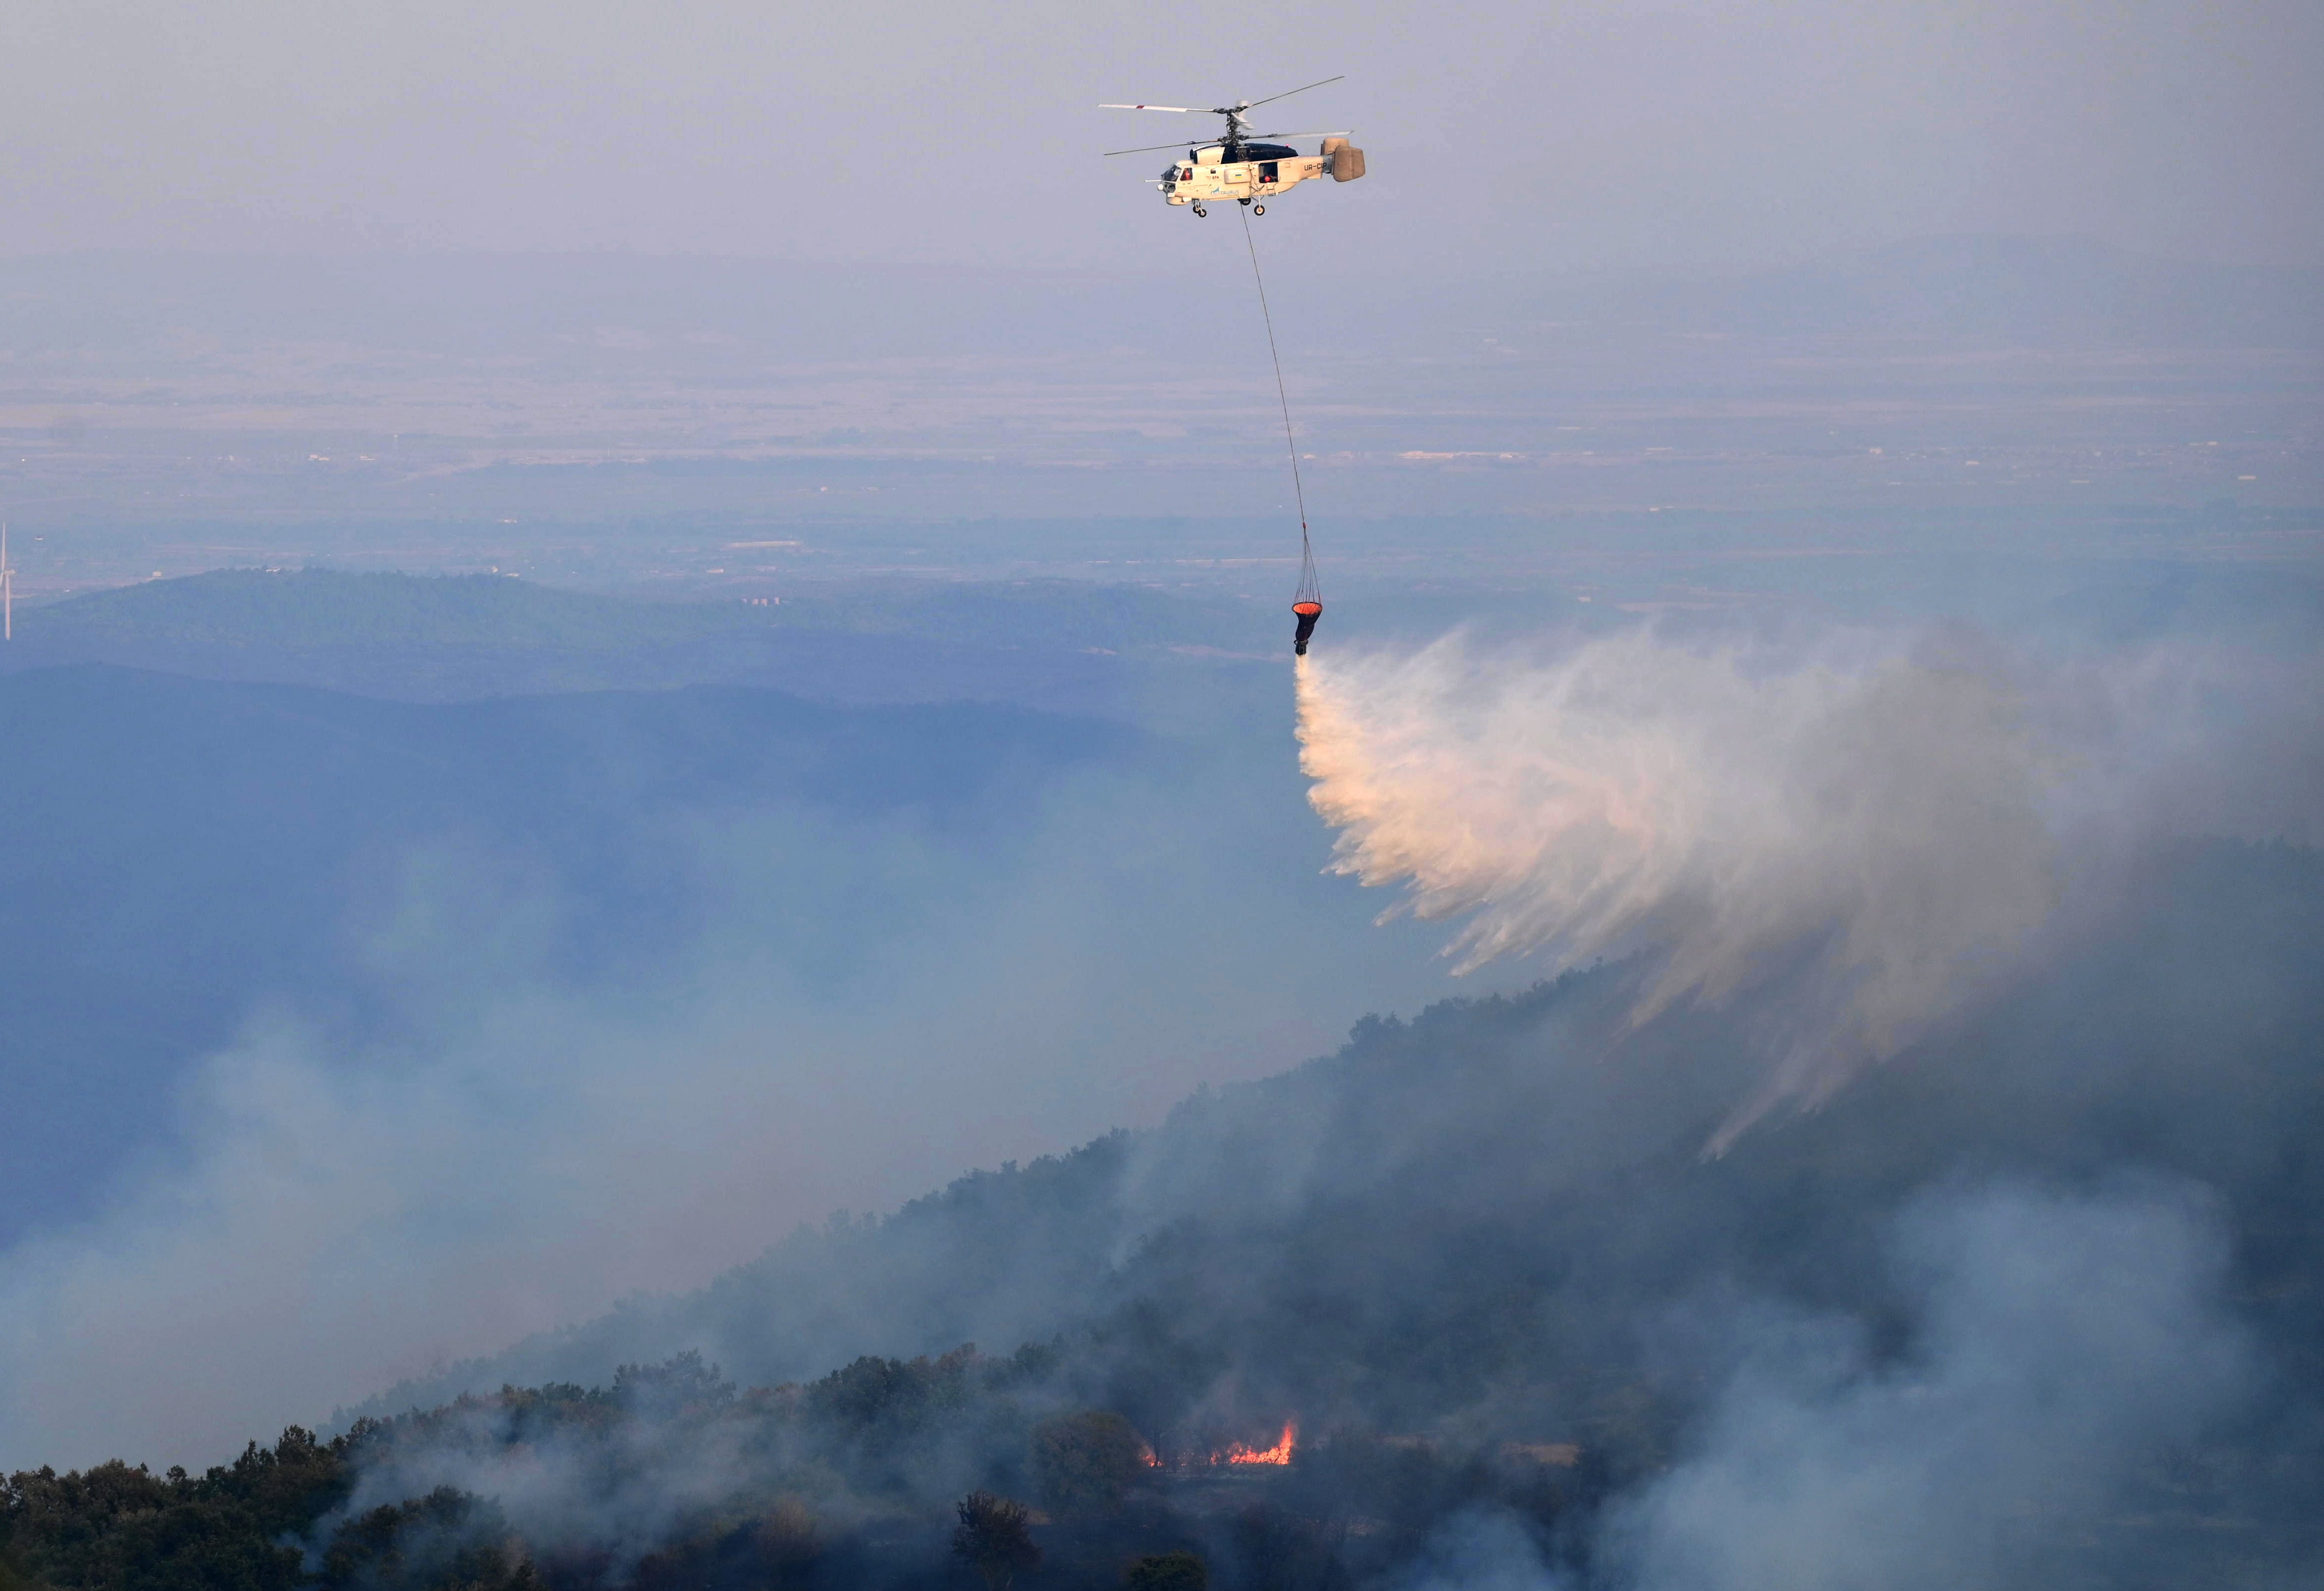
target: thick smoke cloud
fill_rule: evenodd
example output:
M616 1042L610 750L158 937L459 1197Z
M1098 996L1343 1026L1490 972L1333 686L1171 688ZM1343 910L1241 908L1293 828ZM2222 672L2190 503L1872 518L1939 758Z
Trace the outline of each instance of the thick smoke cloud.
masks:
M780 1466L766 1453L750 1451L735 1427L684 1418L685 1410L649 1397L623 1399L639 1418L617 1422L604 1441L527 1429L506 1409L484 1404L451 1412L407 1446L390 1444L362 1466L348 1497L312 1531L314 1540L327 1540L343 1522L447 1485L489 1500L511 1530L543 1549L602 1553L626 1570L667 1540L681 1521L724 1503Z
M1560 1591L1574 1583L1548 1566L1541 1549L1517 1521L1495 1512L1481 1510L1462 1515L1435 1533L1405 1580L1400 1591Z
M2272 1382L2266 1356L2226 1304L2229 1237L2218 1200L2192 1183L2127 1177L2076 1191L2009 1181L1925 1192L1891 1223L1887 1255L1910 1311L1904 1346L1883 1350L1863 1319L1806 1313L1794 1303L1707 1299L1674 1328L1673 1362L1720 1386L1667 1470L1617 1499L1591 1531L1580 1571L1508 1514L1472 1512L1441 1526L1403 1580L1409 1591L1548 1591L1584 1584L1641 1591L1818 1591L1840 1586L1941 1587L2119 1582L2124 1520L2163 1520L2173 1496L2171 1462L2249 1413ZM2135 1577L2171 1584L2172 1532L2159 1531ZM2094 1557L2101 1534L2116 1545Z
M0 1253L0 1467L130 1459L197 1466L396 1382L598 1313L632 1293L689 1288L836 1209L886 1209L973 1165L1033 1155L1157 1116L1197 1083L1263 1073L1313 1053L1384 988L1408 1003L1430 998L1425 969L1355 915L1264 885L1249 851L1275 845L1269 804L1298 822L1296 795L1253 796L1238 770L1200 774L1246 798L1205 801L1116 769L1071 778L1026 797L1034 841L967 843L909 822L835 821L779 808L687 818L669 837L674 867L702 881L696 932L645 947L617 979L576 984L543 952L563 908L556 886L447 841L407 857L402 894L371 938L372 989L394 1020L360 1043L291 999L261 1011L184 1086L179 1142L124 1177L98 1217Z
M2312 824L2311 801L2286 796L2277 771L2317 745L2312 707L2290 719L2284 704L2311 700L2312 667L2258 667L2182 648L2098 664L2038 666L1941 636L1912 649L1842 638L1806 656L1730 644L1683 644L1643 629L1556 652L1480 650L1457 634L1415 651L1311 658L1298 676L1302 759L1315 809L1339 831L1333 870L1406 893L1386 915L1462 919L1445 952L1465 973L1502 957L1536 957L1553 970L1643 951L1654 962L1636 1015L1642 1022L1681 1002L1733 1007L1770 1063L1765 1089L1713 1140L1717 1149L1778 1099L1815 1104L1864 1064L1889 1057L2010 975L2090 869L2089 860L2165 821L2200 831L2298 834Z
M1745 1359L1682 1462L1623 1510L1613 1531L1637 1591L1813 1591L1840 1586L1940 1587L2040 1583L2089 1525L2123 1509L2142 1467L2236 1412L2257 1386L2260 1366L2220 1297L2227 1240L2209 1201L2185 1185L2153 1185L2086 1195L2008 1186L1929 1197L1899 1220L1894 1253L1920 1303L1912 1347L1884 1363L1871 1353L1859 1322L1764 1316L1743 1346Z

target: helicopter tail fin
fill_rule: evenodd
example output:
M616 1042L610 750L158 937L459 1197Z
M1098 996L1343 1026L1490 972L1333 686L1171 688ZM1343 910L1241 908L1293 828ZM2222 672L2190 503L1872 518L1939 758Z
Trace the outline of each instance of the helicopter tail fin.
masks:
M1349 143L1343 137L1325 139L1321 152L1326 161L1329 171L1334 181L1342 182L1358 179L1365 174L1365 159L1363 152Z

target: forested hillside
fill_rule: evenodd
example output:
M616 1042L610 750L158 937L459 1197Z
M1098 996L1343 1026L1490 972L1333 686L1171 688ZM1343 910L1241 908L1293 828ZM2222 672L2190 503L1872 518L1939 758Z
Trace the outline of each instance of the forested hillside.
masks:
M2250 1285L2254 1296L2308 1296L2299 1214L2319 1173L2300 1147L2324 1103L2314 1044L2324 1034L2324 988L2307 974L2324 928L2324 859L2292 847L2189 847L2147 878L2134 925L2087 943L2006 1000L1860 1081L1820 1110L1773 1119L1715 1160L1701 1152L1754 1074L1729 1036L1748 1015L1674 1016L1630 1031L1634 970L1609 966L1511 999L1447 1003L1409 1022L1367 1020L1342 1052L1278 1078L1189 1099L1154 1134L1116 1135L1060 1157L973 1175L889 1217L800 1231L695 1296L645 1302L365 1404L374 1415L517 1380L601 1378L617 1363L696 1347L750 1380L801 1379L860 1350L908 1356L969 1340L1013 1344L1106 1314L1194 1333L1202 1358L1286 1381L1282 1396L1308 1411L1357 1398L1365 1417L1403 1421L1480 1400L1506 1366L1493 1355L1542 1351L1541 1330L1582 1334L1552 1358L1582 1357L1710 1273L1853 1310L1885 1296L1875 1252L1887 1219L1916 1193L1957 1174L2089 1181L2129 1168L2195 1179L2233 1199L2246 1232L2268 1235L2241 1262L2293 1266ZM1370 1356L1382 1330L1420 1355L1391 1378L1342 1377L1335 1356ZM1484 1329L1477 1285L1519 1316ZM1419 1362L1448 1378L1406 1406Z
M300 1432L205 1479L19 1476L11 1493L6 1562L28 1584L693 1586L936 1584L977 1567L950 1551L958 1504L974 1491L1025 1500L1038 1562L1010 1568L1007 1519L966 1531L998 1586L1111 1586L1140 1560L1192 1552L1219 1586L1392 1582L1442 1559L1611 1583L1671 1577L1718 1543L1727 1487L1758 1489L1748 1528L1777 1531L1843 1485L1860 1509L1900 1465L1914 1475L1921 1511L1864 1547L1867 1583L2178 1586L2300 1572L2324 1552L2306 1497L2324 1402L2319 1134L2324 1127L2324 989L2311 973L2324 924L2324 860L2283 846L2181 849L2149 869L2120 928L2083 941L2001 1002L1858 1082L1819 1111L1769 1121L1715 1160L1702 1146L1748 1081L1727 1036L1746 1013L1628 1023L1635 968L1611 965L1515 998L1443 1005L1412 1022L1367 1021L1342 1053L1268 1081L1189 1099L1162 1128L966 1179L888 1218L799 1234L694 1297L640 1304L435 1382L396 1389L322 1449ZM267 1582L242 1578L259 1537L289 1542ZM261 1478L298 1473L291 1514Z

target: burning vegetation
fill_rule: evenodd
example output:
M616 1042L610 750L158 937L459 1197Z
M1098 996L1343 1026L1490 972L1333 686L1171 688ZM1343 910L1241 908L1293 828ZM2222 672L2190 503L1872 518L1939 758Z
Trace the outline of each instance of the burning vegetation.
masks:
M1258 1450L1240 1443L1231 1446L1222 1455L1213 1455L1212 1462L1238 1466L1288 1466L1293 1460L1296 1433L1295 1423L1286 1421L1277 1441L1268 1448Z
M1141 1445L1141 1463L1149 1469L1183 1471L1248 1466L1286 1467L1293 1462L1297 1437L1296 1421L1286 1420L1272 1445L1262 1448L1245 1442L1230 1442L1223 1446L1191 1448L1176 1458L1166 1458L1150 1447Z

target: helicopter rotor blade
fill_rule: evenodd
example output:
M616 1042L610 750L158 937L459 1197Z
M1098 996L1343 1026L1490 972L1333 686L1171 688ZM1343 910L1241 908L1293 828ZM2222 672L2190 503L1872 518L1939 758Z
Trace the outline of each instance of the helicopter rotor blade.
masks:
M1340 74L1333 77L1270 97L1259 101L1246 102L1237 109L1248 109L1333 82L1343 80L1345 74Z
M1196 149L1218 143L1219 140L1209 140L1199 143L1190 143L1184 141L1166 145L1148 146L1103 152L1105 158L1130 153L1148 152L1168 149Z
M1170 112L1180 114L1194 114L1197 108L1141 104L1102 104L1096 108L1112 108Z
M1167 145L1147 146L1120 151L1103 152L1105 157L1178 148L1196 149L1224 146L1224 140L1215 139L1195 142L1182 142ZM1258 134L1249 134L1249 142L1262 142L1268 139L1345 136L1351 136L1350 131L1342 129Z

